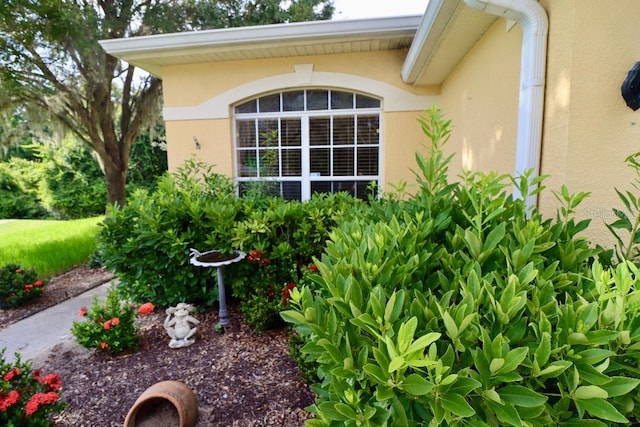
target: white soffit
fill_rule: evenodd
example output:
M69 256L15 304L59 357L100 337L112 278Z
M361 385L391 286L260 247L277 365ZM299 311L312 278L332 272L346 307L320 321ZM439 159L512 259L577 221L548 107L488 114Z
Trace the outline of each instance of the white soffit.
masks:
M475 44L496 20L496 16L483 13L466 6L462 0L430 0L402 69L402 78L407 83L418 85L440 85Z
M198 63L271 58L340 53L348 53L409 48L423 16L410 16L334 21L319 21L221 29L104 40L100 41L101 46L110 54L161 77L163 66Z

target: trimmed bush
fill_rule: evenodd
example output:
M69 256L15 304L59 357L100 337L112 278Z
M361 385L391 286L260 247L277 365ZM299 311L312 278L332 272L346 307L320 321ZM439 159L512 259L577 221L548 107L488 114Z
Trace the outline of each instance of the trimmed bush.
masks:
M8 264L0 269L0 308L4 309L9 308L15 308L32 299L36 298L44 292L45 283L38 279L37 273L31 268L26 269L17 264Z
M527 212L522 201L513 199L506 189L514 183L523 195L541 191L540 180L470 173L458 183L448 183L446 172L450 158L441 153L449 134L449 125L435 109L421 123L431 143L427 157L417 155L419 192L407 201L390 198L375 205L370 217L357 219L333 231L313 283L291 291L290 309L281 314L304 340L303 363L318 363L317 399L313 409L317 417L307 422L309 426L367 426L462 425L494 426L601 425L636 424L640 421L637 367L640 361L640 291L636 290L640 272L633 264L625 262L614 268L603 268L597 260L598 252L579 236L589 222L575 222L571 215L586 194L571 195L565 187L556 194L562 205L556 220L544 220L537 211Z

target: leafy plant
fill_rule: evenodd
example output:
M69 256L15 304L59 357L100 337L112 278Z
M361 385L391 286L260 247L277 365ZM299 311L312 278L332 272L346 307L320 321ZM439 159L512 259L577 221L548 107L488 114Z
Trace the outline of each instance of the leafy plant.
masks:
M87 348L94 349L114 354L126 351L134 351L139 340L138 331L135 321L138 315L147 315L155 309L152 303L145 303L136 310L136 306L122 301L116 289L111 287L103 303L95 296L90 308L81 307L79 315L86 318L82 321L74 321L71 332L79 344Z
M17 264L8 264L0 269L0 308L4 309L17 307L27 301L37 297L43 293L45 289L45 284L42 280L38 280L38 276L35 270L29 268L25 269Z
M4 357L5 349L1 349L0 354L0 424L9 427L45 427L50 425L49 415L61 412L67 404L60 400L60 391L63 383L59 375L54 373L43 375L40 370L33 370L30 362L21 360L20 355L16 353L15 362L9 363Z
M606 225L609 230L618 242L614 249L616 257L618 262L624 262L624 260L629 260L637 263L640 259L640 198L631 191L622 192L616 188L616 192L626 209L626 211L614 208L613 211L618 219L612 223ZM635 179L632 185L635 190L640 190L640 152L632 155L626 158L625 162L635 173Z
M366 426L465 425L491 426L602 425L633 424L640 420L639 397L634 391L640 383L637 367L640 362L640 294L637 290L640 272L632 263L622 263L612 270L595 261L600 252L579 235L589 224L573 220L572 213L585 196L562 189L558 195L565 204L556 221L543 219L535 210L528 212L521 199L512 199L507 186L515 182L524 198L531 192L542 192L541 180L522 182L531 175L516 178L471 172L452 184L445 175L450 158L439 154L449 125L434 108L422 122L432 142L429 157L418 156L420 189L410 199L384 198L365 215L332 231L324 253L316 264L319 271L313 282L290 291L289 309L280 314L304 340L301 350L305 363L316 363L319 381L313 387L318 397L313 408L317 418L307 421L308 426Z

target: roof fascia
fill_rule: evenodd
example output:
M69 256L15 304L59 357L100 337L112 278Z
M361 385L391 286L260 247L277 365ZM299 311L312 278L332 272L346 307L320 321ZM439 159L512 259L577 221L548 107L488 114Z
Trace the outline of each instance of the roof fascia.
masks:
M416 33L415 37L404 63L401 72L402 79L407 83L412 84L416 83L421 76L428 65L433 54L436 50L437 46L445 35L448 26L455 14L457 9L463 5L462 0L430 0Z
M316 42L367 38L370 39L383 38L404 33L413 35L418 28L422 15L335 21L314 21L308 22L231 28L124 38L102 40L98 41L107 53L125 60L141 56L150 56L161 57L179 51L182 55L191 50L200 50L204 48L211 51L218 49L228 50L230 46L246 46L267 48L283 46L283 44L304 43L312 40Z

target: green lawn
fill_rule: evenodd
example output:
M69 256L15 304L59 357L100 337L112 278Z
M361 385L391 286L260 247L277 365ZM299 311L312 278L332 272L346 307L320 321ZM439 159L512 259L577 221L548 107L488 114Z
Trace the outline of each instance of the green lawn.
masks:
M99 232L99 223L105 218L101 217L65 221L47 220L16 220L0 221L0 267L10 263L20 264L24 268L34 268L40 277L47 277L56 273L62 272L87 261L96 249L96 238Z

